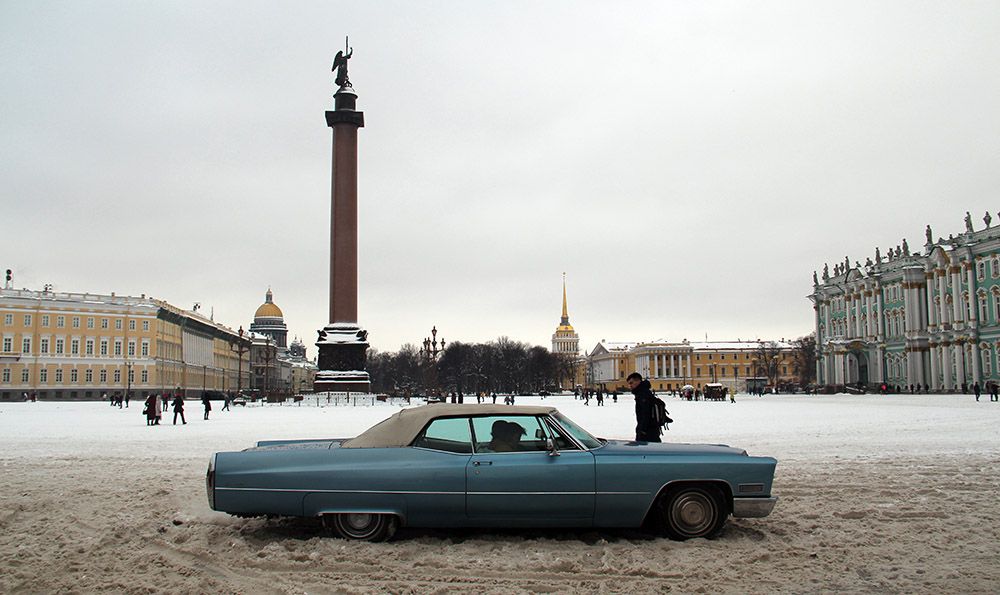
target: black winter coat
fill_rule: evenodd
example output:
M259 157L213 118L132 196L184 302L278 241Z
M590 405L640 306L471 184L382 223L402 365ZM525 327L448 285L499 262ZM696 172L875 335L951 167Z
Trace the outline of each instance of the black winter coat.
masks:
M643 380L635 389L631 391L635 396L636 432L637 436L659 436L659 429L653 420L655 397L651 389L651 385L648 380Z

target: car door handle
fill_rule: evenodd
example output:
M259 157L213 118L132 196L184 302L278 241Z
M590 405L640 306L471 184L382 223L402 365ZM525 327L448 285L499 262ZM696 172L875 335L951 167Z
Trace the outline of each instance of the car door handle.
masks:
M492 461L474 461L472 466L491 465L492 465Z

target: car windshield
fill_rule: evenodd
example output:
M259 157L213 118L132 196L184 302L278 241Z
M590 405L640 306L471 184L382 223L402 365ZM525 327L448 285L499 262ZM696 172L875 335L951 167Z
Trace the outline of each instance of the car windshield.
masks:
M577 425L562 414L554 411L553 416L561 426L567 430L571 435L587 449L597 448L603 445L602 442Z

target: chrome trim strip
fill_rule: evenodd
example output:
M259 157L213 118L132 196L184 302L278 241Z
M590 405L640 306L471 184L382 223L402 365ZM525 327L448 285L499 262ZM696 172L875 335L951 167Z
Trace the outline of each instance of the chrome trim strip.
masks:
M616 495L649 495L649 492L599 492L585 491L567 492L539 491L476 492L429 491L379 490L347 490L313 489L260 488L256 487L217 487L216 490L237 491L286 492L291 493L333 493L356 494L394 494L417 495L593 495L597 496Z
M432 491L404 491L382 490L341 490L319 489L294 489L272 488L244 487L217 487L216 490L237 491L289 492L292 493L334 493L357 494L415 494L438 495L465 495L465 492Z

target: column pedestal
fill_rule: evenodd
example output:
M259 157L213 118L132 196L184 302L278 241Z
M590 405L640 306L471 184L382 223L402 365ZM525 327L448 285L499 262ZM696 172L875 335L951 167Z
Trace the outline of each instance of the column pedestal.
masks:
M318 392L370 392L370 378L366 368L367 332L355 323L331 323L319 332L320 336L316 344L319 350L318 361L318 370L313 389Z

